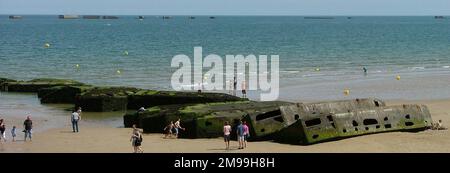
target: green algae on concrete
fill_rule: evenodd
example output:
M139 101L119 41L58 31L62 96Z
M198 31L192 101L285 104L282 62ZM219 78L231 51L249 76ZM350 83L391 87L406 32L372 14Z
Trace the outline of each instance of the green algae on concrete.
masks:
M104 112L119 111L123 111L127 110L128 98L129 95L134 93L140 90L140 89L128 87L94 87L83 92L75 97L75 107L82 107L84 111L95 112Z
M56 86L54 87L38 89L38 98L40 98L41 103L65 103L74 104L75 102L76 97L82 93L88 91L88 90L94 88L91 86Z
M17 92L38 92L39 89L48 88L56 86L80 86L84 85L83 83L72 80L60 79L40 78L42 79L35 79L27 81L16 81L4 82L2 85L2 91Z
M176 121L179 117L182 122L182 126L186 127L189 130L183 131L181 137L194 138L206 138L222 136L223 126L224 122L228 120L231 124L235 124L244 117L249 114L254 114L267 108L276 108L284 102L266 102L244 101L238 102L227 102L215 103L199 104L165 105L159 106L160 110L155 112L138 114L138 118L139 124L143 129L145 133L159 133L163 132L163 128L171 121Z
M128 96L128 109L138 109L141 107L149 107L161 105L180 104L192 104L201 103L222 102L241 101L245 101L249 99L246 99L226 94L220 93L205 93L189 92L167 91L143 90Z

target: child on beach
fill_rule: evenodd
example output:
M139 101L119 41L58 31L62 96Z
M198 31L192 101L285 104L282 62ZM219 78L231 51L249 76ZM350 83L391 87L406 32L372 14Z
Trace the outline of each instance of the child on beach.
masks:
M13 128L11 130L12 141L15 142L16 132L16 126L13 126Z
M231 130L231 126L230 126L228 121L226 121L224 127L223 126L224 137L224 141L226 145L226 148L228 151L229 147L230 138Z
M172 131L174 127L173 121L171 121L164 129L165 134L164 138L167 138L168 136L171 137L172 135Z

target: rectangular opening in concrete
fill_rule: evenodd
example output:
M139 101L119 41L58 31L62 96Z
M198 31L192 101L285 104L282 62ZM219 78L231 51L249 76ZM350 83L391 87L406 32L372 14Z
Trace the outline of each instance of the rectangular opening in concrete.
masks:
M371 125L378 124L378 121L375 119L364 119L363 122L364 125Z
M408 126L413 126L415 124L412 122L405 122L405 125Z
M313 126L321 124L321 122L320 118L317 118L313 119L305 121L306 128L307 127Z
M392 128L392 125L390 124L385 124L384 127L388 129L388 128Z
M279 116L281 115L281 111L278 109L279 110L272 111L262 114L257 115L256 117L256 121L258 121L274 117Z

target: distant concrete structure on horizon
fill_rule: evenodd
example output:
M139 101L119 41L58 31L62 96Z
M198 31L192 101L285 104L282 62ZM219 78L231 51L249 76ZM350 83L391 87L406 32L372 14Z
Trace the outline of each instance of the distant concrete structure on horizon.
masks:
M84 14L83 19L99 19L102 17L98 15L85 15Z
M79 19L79 16L77 15L59 15L58 18L61 19Z
M15 15L11 15L10 14L9 19L21 19L24 17L16 15Z
M106 19L117 19L120 17L114 16L104 16L101 18Z

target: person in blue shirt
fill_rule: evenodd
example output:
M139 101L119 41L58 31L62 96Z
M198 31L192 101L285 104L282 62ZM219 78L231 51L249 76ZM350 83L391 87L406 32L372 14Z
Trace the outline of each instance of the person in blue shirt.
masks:
M241 120L240 122L239 120L239 124L238 124L236 132L237 132L237 137L239 145L239 148L237 149L243 149L244 139L244 127Z

